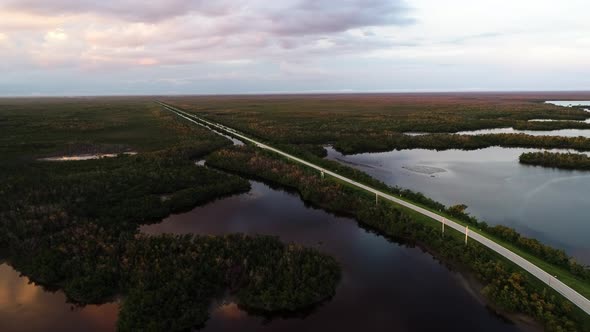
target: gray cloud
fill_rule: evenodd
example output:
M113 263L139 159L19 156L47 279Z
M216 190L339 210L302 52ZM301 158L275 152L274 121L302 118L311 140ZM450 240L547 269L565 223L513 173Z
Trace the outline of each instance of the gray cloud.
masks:
M232 2L224 0L176 0L156 1L134 0L103 0L99 1L93 0L8 0L2 8L25 11L37 14L48 15L90 13L111 16L125 20L147 22L155 22L170 18L189 14L195 12L209 16L219 16L227 14L231 8L236 6Z
M281 60L328 54L332 56L394 46L387 40L367 32L372 27L394 25L406 25L413 22L409 16L410 12L404 0L288 0L272 2L265 0L162 0L156 1L134 0L0 0L0 7L49 18L59 17L63 15L90 14L102 19L114 20L106 24L98 18L95 22L91 17L86 24L74 16L74 27L63 26L65 33L70 34L69 43L79 43L88 47L75 56L81 62L105 65L111 63L117 65L129 63L156 64L184 64L194 62L217 60L227 61L260 58ZM56 58L51 54L62 54L48 50L39 50L39 45L32 42L35 58L44 60ZM346 33L352 29L360 29L360 33Z
M260 0L239 0L235 1L225 0L164 0L156 1L134 0L20 0L6 0L4 6L0 0L0 8L10 9L51 16L66 14L89 13L116 18L127 21L152 23L187 15L195 14L208 17L223 17L224 22L218 22L226 28L248 30L256 29L280 35L298 35L342 32L349 29L370 26L395 25L404 25L414 22L407 17L408 9L404 0L289 0L278 3L271 3Z
M288 8L272 13L269 17L272 22L272 31L282 35L297 35L342 32L354 28L371 26L394 25L405 25L413 23L413 19L407 17L408 8L403 1L381 0L341 0L336 2L332 1L303 0Z

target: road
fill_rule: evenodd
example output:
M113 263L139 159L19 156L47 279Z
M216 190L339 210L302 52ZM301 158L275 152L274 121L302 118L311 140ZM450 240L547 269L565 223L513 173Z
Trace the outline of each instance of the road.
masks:
M263 143L250 138L235 130L226 126L209 121L178 109L164 103L158 102L159 104L183 118L196 124L212 130L216 129L222 131L251 143L260 148L271 151L289 159L317 170L323 174L332 176L349 184L375 194L377 198L388 200L408 208L437 221L445 224L445 227L450 227L463 234L467 233L469 240L474 240L501 255L528 272L562 295L585 312L590 315L590 301L570 287L532 263L501 245L478 233L440 215L406 201L370 187L316 165Z

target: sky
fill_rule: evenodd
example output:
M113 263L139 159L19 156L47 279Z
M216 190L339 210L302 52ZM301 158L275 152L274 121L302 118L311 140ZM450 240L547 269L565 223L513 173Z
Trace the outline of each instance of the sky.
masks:
M461 0L219 0L0 0L0 96L24 95L200 94L344 92L563 90L590 90L590 0L507 0L485 1Z

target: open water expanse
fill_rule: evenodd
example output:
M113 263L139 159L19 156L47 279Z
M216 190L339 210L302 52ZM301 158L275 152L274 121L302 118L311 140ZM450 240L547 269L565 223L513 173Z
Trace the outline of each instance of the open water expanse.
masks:
M537 238L546 243L563 248L581 262L590 263L590 220L587 215L590 204L590 172L562 170L523 165L519 164L518 159L522 152L539 151L534 149L505 148L495 147L471 151L455 150L437 151L420 149L349 155L343 155L328 146L328 159L336 160L359 169L390 185L394 185L424 193L429 197L447 205L466 204L471 214L491 224L500 224L512 227L526 235Z

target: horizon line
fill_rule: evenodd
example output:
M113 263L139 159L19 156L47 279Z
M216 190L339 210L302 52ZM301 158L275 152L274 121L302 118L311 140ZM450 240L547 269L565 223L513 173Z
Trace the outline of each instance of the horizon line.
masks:
M73 98L96 97L129 97L172 96L176 97L203 96L250 96L295 95L343 95L398 94L475 94L479 93L483 94L504 93L508 94L525 93L566 93L570 94L575 93L590 93L590 89L584 90L530 90L526 89L504 90L470 89L444 90L432 89L416 89L412 90L368 90L364 91L344 90L320 90L298 91L270 91L248 92L212 93L182 93L178 92L160 93L94 93L46 94L28 94L0 95L0 99L13 98Z

